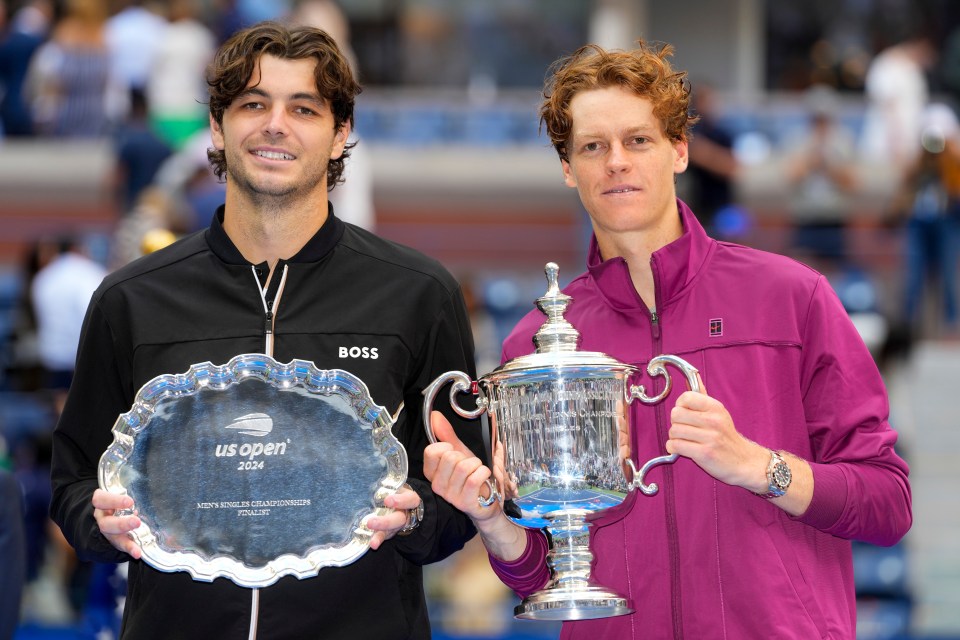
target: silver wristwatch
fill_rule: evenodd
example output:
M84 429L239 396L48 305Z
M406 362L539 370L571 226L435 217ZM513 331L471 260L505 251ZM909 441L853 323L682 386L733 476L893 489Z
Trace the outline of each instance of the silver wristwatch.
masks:
M758 494L763 497L769 499L783 496L786 492L792 480L792 472L784 459L780 453L776 451L771 451L771 458L766 471L768 485L767 492Z
M402 536L410 534L413 531L419 526L424 516L424 507L422 498L416 508L407 510L408 518L407 522L402 529L399 530L396 535ZM404 483L404 487L413 491L413 489L409 484Z

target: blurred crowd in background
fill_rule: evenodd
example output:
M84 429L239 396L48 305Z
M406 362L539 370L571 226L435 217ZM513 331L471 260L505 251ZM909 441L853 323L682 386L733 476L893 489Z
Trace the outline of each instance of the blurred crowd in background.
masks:
M76 226L29 238L1 264L0 388L0 479L15 478L23 499L23 567L0 567L0 599L11 592L4 581L23 574L18 637L27 638L29 629L60 628L76 637L113 638L123 589L123 569L79 563L47 517L49 436L70 381L80 326L91 293L108 271L208 225L225 192L206 164L209 141L204 70L217 46L236 29L264 19L295 21L325 28L347 50L366 89L357 106L357 147L348 165L346 184L331 193L338 216L367 228L389 231L377 184L377 148L416 149L416 159L444 146L507 153L530 147L553 159L536 121L537 93L549 63L593 38L604 25L604 11L631 3L577 0L523 1L357 0L339 5L330 0L0 0L0 157L25 145L94 141L108 148L109 168L103 186L111 223L107 231ZM692 76L694 110L701 118L691 143L691 169L679 179L678 190L715 237L788 253L828 275L882 367L905 357L919 340L949 344L960 340L956 285L960 223L960 6L937 0L754 1L762 16L762 92L735 92L712 78ZM510 615L515 598L493 577L481 546L475 544L428 572L438 637L556 637L556 625L516 625ZM542 290L542 275L503 273L494 246L489 248L490 274L449 259L448 268L461 277L474 318L480 374L499 364L499 340ZM908 637L911 599L901 549L882 556L867 548L859 555L865 606L888 597L890 622L864 627L863 638ZM583 251L586 231L581 227L574 236L567 253ZM0 604L0 640L10 619Z

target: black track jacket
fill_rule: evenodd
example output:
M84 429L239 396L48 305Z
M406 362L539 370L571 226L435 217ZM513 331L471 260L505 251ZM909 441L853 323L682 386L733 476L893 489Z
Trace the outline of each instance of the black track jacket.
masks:
M321 369L345 369L365 382L375 403L394 413L402 402L406 405L393 430L408 452L410 483L425 501L425 518L410 536L393 538L348 566L323 568L316 577L300 580L290 575L259 591L237 586L223 577L210 583L195 581L185 572L163 573L140 561L131 561L122 633L123 639L244 639L252 637L263 639L383 639L430 638L430 631L422 584L421 565L437 561L459 549L476 532L467 518L433 493L422 475L422 452L426 444L421 421L422 389L443 372L459 369L474 378L473 342L460 286L441 265L411 249L389 242L330 215L324 225L296 256L277 265L275 275L288 268L282 291L277 290L278 277L262 292L266 266L247 263L223 231L221 209L210 227L110 274L92 297L82 332L75 379L54 435L52 516L82 559L109 562L129 561L99 533L91 505L100 456L113 440L111 429L119 415L129 410L140 387L160 374L185 372L195 362L227 363L236 354L265 352L265 344L273 341L273 358L284 363L296 358L312 361ZM451 413L444 392L437 404L454 423L462 439L480 455L483 441L478 423L468 424ZM263 299L276 300L271 321Z

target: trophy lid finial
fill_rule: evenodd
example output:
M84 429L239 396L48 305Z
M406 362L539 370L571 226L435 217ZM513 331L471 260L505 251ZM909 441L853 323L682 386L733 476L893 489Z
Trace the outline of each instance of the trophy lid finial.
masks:
M545 272L548 285L546 293L536 300L537 307L548 317L533 338L538 353L577 351L581 337L579 333L563 316L567 308L572 301L572 297L561 292L558 279L559 267L556 263L550 262L545 265Z

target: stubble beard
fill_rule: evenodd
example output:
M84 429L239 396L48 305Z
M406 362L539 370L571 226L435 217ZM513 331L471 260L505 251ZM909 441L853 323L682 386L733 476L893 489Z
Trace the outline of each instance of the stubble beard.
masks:
M245 170L240 157L227 157L226 167L227 183L231 182L243 195L247 199L256 206L264 211L275 211L279 213L280 209L288 203L295 201L299 197L305 195L322 181L327 172L329 162L324 162L321 170L316 173L316 179L311 181L311 176L304 176L299 180L287 182L258 181Z

